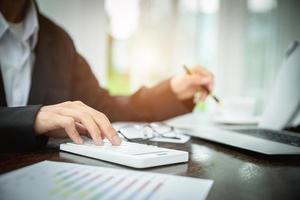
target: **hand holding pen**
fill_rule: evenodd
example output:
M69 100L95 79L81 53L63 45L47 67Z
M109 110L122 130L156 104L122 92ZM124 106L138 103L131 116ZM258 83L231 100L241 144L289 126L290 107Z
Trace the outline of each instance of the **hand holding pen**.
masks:
M203 90L214 99L216 103L220 104L221 102L219 98L210 91L212 91L212 87L207 87L205 86L201 88ZM192 75L193 74L191 70L185 65L183 65L184 70L185 70L188 75Z
M190 69L189 70L186 66L186 73L182 74L176 76L171 79L171 87L173 91L176 95L179 100L183 100L190 99L194 97L194 102L196 103L199 101L204 101L208 95L213 95L209 92L213 90L214 80L213 74L202 66L196 66ZM199 94L200 95L195 95L195 94Z

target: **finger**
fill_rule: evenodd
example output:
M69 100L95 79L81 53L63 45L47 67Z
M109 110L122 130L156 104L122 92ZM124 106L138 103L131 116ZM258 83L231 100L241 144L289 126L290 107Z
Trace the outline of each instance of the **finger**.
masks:
M211 75L211 72L204 67L202 66L197 66L193 68L192 71L193 73L201 75L207 75L207 76Z
M114 128L112 126L108 118L102 113L90 107L85 105L86 108L90 113L94 119L101 130L101 134L102 138L105 137L114 145L120 145L121 143L121 139Z
M202 90L208 92L209 92L207 86L209 82L210 81L206 78L201 78L197 75L196 75L192 77L187 81L187 83L191 89L195 92L200 91L198 90Z
M59 126L64 129L67 134L75 143L79 144L83 144L83 141L78 132L76 129L75 122L73 118L69 117L62 116L60 115L56 115L55 119Z
M68 108L61 108L56 112L58 112L62 115L74 118L76 121L82 123L83 125L88 131L96 145L98 145L102 144L102 140L100 136L100 131L96 123L87 111L82 108L72 108L74 109Z
M194 95L193 102L195 104L197 104L200 100L200 93L198 92Z
M92 138L88 131L81 123L75 122L77 131L79 132L79 134L87 137L91 139L92 139Z
M211 78L208 76L203 76L196 74L192 74L194 75L190 75L187 80L189 80L187 81L193 84L199 85L203 85L207 84L211 82Z
M207 87L208 87L209 91L212 91L214 87L214 86L213 82L210 82Z
M99 112L94 110L93 112L91 109L91 113L92 111L94 115L93 115L95 120L100 128L101 129L102 137L106 137L113 145L119 145L121 144L121 140L115 129L112 126L110 122L107 117L103 114Z
M190 75L185 82L190 85L192 86L196 86L194 85L198 86L201 85L203 81L201 77L199 75L195 74L191 75Z
M92 140L92 139L91 135L87 132L79 132L80 135L87 137Z
M208 95L208 93L206 92L201 92L201 94L199 100L203 102L204 102Z
M192 79L191 81L194 86L193 87L198 90L202 90L206 92L206 93L210 93L208 92L212 91L213 87L212 86L212 82L210 77L203 77L197 76L199 77L193 77L193 81Z
M96 145L101 145L103 142L101 136L100 137L101 132L99 128L96 123L92 117L88 112L84 111L80 111L73 117L77 117L77 121L78 119L84 126L87 130L89 134L93 140Z
M199 73L204 75L213 76L212 72L207 69L206 67L202 66L199 66L195 67L195 70Z
M201 67L196 67L194 68L195 72L195 74L196 74L203 78L204 77L209 78L210 82L213 83L214 81L214 76L210 71L205 68L200 66Z
M96 123L98 127L101 131L101 138L103 138L103 134L113 145L117 145L121 144L121 140L116 131L112 126L110 122L106 116L102 113L90 107L79 101L76 101L70 104L67 104L67 106L85 108L86 111L89 112L92 117Z
M76 122L75 121L76 128L80 134L89 134L88 131L84 126L85 125L80 124L82 123Z

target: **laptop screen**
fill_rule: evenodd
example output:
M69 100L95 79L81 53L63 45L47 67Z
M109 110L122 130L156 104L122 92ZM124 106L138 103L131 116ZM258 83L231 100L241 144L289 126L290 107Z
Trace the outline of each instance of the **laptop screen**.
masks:
M266 104L266 107L263 113L262 119L259 124L259 128L264 128L276 130L281 130L288 126L292 125L298 117L299 113L300 103L300 53L299 42L295 41L292 46L287 52L287 57L283 63L280 69L268 100Z

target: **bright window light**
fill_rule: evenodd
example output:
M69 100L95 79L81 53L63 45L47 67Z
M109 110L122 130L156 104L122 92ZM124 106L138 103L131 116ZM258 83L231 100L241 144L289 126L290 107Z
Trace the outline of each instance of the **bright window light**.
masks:
M133 34L137 28L138 24L139 12L139 0L105 0L105 7L106 11L108 14L110 22L110 31L113 38L120 40L124 40L130 38Z
M276 0L248 0L247 3L248 9L252 12L256 13L260 13L267 12L275 8L276 8L277 4Z
M204 14L214 14L218 12L219 8L219 4L220 4L219 0L183 0L182 3L185 8L189 11L195 13L200 12Z

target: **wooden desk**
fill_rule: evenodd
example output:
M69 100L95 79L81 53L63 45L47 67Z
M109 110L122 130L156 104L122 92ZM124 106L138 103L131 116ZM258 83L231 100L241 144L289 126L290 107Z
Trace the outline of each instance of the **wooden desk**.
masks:
M300 156L284 157L268 157L217 144L212 143L197 139L193 139L188 143L183 145L173 144L164 144L154 143L160 146L178 149L185 150L190 152L190 159L188 163L154 168L146 170L154 172L208 179L214 179L214 184L207 199L228 199L232 200L237 199L285 199L300 199ZM126 168L124 167L103 162L93 159L83 157L63 152L59 152L57 148L52 147L38 152L28 153L18 153L0 154L0 173L2 173L44 160L72 162L97 166L105 166L117 168Z

